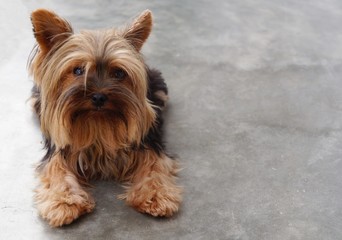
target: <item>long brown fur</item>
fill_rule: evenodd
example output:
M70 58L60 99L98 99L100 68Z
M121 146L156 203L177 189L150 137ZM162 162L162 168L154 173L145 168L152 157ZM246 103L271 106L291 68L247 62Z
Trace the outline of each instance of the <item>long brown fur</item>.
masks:
M144 138L157 123L157 109L147 97L148 90L147 69L139 50L150 34L152 27L151 11L145 11L126 28L94 31L85 31L74 35L71 25L51 11L40 9L32 13L32 22L36 39L38 44L30 62L30 71L36 83L32 97L33 104L39 118L42 131L47 143L48 152L47 156L38 169L40 184L37 188L35 197L38 211L43 218L48 220L51 226L60 226L70 223L81 215L92 211L95 206L94 201L86 189L88 179L114 179L125 182L127 186L126 193L120 196L129 205L142 212L157 216L170 216L177 211L181 200L181 188L176 185L177 162L171 159L162 151L158 151L145 144ZM103 107L95 107L90 100L95 93L101 93L109 99ZM119 68L125 72L125 79L113 80L112 72ZM154 95L162 101L166 101L167 96L160 91ZM79 66L85 73L78 76L72 71Z

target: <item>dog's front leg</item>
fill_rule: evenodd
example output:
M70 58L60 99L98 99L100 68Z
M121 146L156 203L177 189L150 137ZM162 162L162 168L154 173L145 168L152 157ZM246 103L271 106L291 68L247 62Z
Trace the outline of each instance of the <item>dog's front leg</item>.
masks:
M178 170L178 165L176 161L171 159L163 153L159 154L151 150L141 150L134 154L137 167L131 178L131 184L127 189L126 193L121 196L121 198L126 200L127 204L131 206L140 212L147 213L153 216L164 216L168 217L171 216L178 211L181 199L182 188L176 185L176 174Z
M56 153L49 161L38 170L38 175L40 182L39 186L36 189L35 199L39 213L44 219L48 220L50 225L54 227L58 227L70 223L81 215L92 211L95 205L95 204L92 198L81 186L76 177L68 168L66 164L66 161L60 153Z

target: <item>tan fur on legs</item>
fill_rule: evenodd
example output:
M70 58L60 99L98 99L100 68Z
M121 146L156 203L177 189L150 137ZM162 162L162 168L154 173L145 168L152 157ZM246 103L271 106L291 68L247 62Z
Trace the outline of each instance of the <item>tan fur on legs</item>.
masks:
M181 197L182 189L174 183L176 179L175 175L178 170L178 164L165 155L158 156L158 154L150 150L139 151L139 153L134 157L140 158L136 160L139 162L139 166L136 170L131 179L132 185L127 189L126 193L120 196L121 199L125 199L128 204L140 212L151 214L153 216L164 216L168 217L171 216L178 211L179 206L182 199Z
M51 226L56 227L71 223L74 219L78 218L82 214L91 212L94 208L95 204L91 196L81 187L76 178L66 167L60 154L56 154L40 171L39 176L41 182L39 186L37 187L35 197L37 208L41 216L48 221Z

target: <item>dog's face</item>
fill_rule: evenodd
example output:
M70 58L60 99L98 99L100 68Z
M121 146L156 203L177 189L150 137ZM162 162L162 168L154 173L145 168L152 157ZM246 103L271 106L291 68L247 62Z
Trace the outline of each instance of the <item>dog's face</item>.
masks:
M43 132L55 145L61 148L69 146L79 149L86 148L93 144L99 144L103 147L111 148L116 147L121 148L129 144L140 141L154 122L155 114L147 98L146 67L139 52L143 44L149 35L152 27L152 19L149 11L143 12L128 28L116 30L84 31L78 34L74 34L70 25L64 20L53 13L46 10L37 10L32 15L32 20L35 36L38 43L37 51L31 62L31 69L36 85L40 92L40 119Z

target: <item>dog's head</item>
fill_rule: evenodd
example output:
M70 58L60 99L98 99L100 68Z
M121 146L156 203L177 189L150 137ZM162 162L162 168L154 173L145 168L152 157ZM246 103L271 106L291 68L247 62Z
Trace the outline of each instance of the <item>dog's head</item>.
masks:
M155 118L155 114L152 107L147 98L147 86L146 67L140 53L141 47L150 34L152 26L152 19L150 11L146 10L127 27L119 29L83 31L75 35L69 23L52 12L40 8L31 14L34 34L38 44L31 60L30 69L35 81L36 87L40 93L40 121L43 132L57 147L62 148L68 145L80 149L99 143L104 147L113 148L114 146L121 148L141 140L153 123Z

